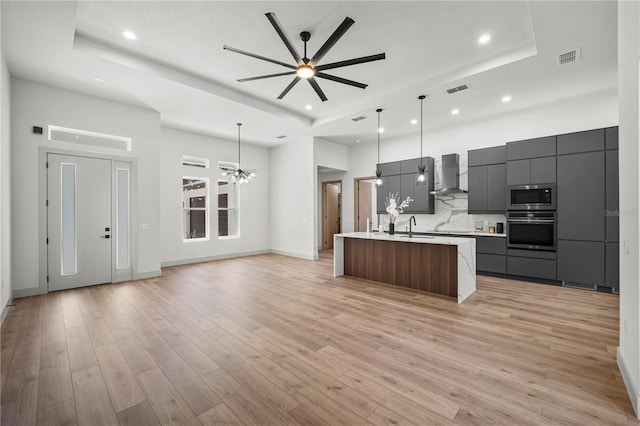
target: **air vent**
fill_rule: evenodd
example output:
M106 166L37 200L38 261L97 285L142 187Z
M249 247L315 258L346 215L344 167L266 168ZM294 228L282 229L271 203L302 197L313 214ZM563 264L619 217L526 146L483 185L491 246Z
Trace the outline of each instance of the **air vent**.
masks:
M182 165L186 166L202 168L209 168L209 159L191 156L185 155L183 155L182 161Z
M286 135L281 135L276 137L278 139L283 139L287 137Z
M452 94L465 90L469 89L471 87L467 84L462 84L464 85L457 86L446 90L446 91L448 94Z
M562 281L562 286L581 289L594 291L597 290L597 285L595 284L580 283L574 282Z
M367 118L366 116L360 116L350 119L355 122L357 122L363 120Z
M581 49L579 48L560 54L558 57L558 66L566 65L566 64L578 61L581 59Z

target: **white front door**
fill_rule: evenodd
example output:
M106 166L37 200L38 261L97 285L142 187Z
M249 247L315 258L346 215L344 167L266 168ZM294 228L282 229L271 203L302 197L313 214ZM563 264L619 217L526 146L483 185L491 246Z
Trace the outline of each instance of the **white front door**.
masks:
M97 284L112 282L112 173L112 160L54 154L48 154L48 224L48 259L49 291L60 290Z

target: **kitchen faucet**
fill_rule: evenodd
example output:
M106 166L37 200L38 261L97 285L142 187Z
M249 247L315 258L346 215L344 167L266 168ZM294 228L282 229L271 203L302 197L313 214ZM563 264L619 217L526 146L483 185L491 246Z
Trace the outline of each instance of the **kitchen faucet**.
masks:
M412 238L412 222L413 220L413 225L416 225L417 227L415 216L411 216L409 220L409 238Z

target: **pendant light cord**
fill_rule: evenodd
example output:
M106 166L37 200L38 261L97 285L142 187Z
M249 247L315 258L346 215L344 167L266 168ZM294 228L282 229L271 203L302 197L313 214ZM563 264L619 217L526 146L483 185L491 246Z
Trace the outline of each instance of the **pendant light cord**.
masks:
M423 162L423 110L423 102L426 96L422 95L418 97L420 100L420 109L421 113L420 124L420 143L421 147L420 152L420 164L422 168Z
M382 111L382 109L377 109L376 111L378 115L378 122L377 133L378 153L378 164L380 164L380 114Z
M242 123L237 123L238 129L238 166L239 170L241 168L240 163L241 158L240 143L240 128L242 125Z

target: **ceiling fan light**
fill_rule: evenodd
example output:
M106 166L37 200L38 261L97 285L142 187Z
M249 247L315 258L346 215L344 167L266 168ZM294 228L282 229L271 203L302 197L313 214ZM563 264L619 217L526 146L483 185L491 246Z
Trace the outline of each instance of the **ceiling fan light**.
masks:
M297 68L296 74L301 78L308 79L314 76L315 72L313 68L307 65L302 65Z

